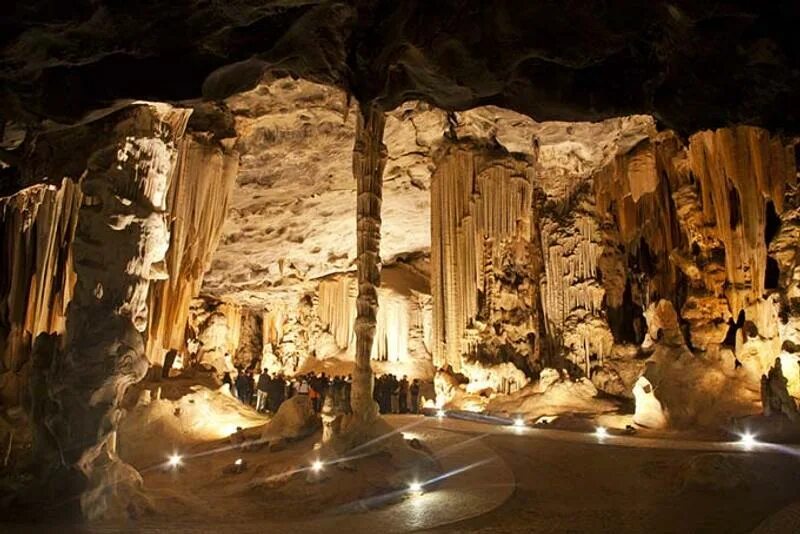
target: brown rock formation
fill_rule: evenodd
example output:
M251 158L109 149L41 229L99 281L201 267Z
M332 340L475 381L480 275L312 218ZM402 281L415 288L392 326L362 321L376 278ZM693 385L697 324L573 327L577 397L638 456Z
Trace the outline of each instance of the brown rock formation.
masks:
M116 430L121 413L119 406L127 387L141 379L148 370L144 335L149 321L148 294L151 282L166 277L163 262L169 243L166 209L167 195L178 152L177 145L186 125L189 112L167 106L144 104L127 114L133 122L112 115L105 120L113 125L105 146L94 152L86 164L86 173L81 183L83 195L73 247L76 282L73 298L68 307L63 350L56 351L42 379L48 398L34 422L48 437L58 463L42 465L46 469L53 469L51 481L56 487L65 482L71 487L81 487L80 509L87 518L122 517L138 513L145 502L140 493L142 479L135 470L120 460L116 452Z
M377 289L380 284L380 229L383 173L387 157L383 136L385 120L383 111L371 104L361 106L356 131L356 138L353 153L353 173L358 185L357 208L357 248L358 286L357 313L355 325L356 341L356 350L351 402L354 417L368 421L377 417L377 407L372 397L373 377L370 363L377 321L378 298Z
M432 178L431 261L432 268L433 322L432 342L434 365L440 368L450 366L458 373L467 360L477 360L487 364L499 363L517 358L521 367L538 364L538 291L535 269L536 262L531 237L533 163L522 156L509 155L505 150L464 141L453 143L441 155Z

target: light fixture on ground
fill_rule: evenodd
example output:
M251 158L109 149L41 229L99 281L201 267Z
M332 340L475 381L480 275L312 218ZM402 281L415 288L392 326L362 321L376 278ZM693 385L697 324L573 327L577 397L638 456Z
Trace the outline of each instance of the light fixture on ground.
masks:
M237 458L234 463L235 466L241 466L243 462L242 458Z
M521 428L525 426L526 425L525 420L521 417L516 417L513 423L513 426L517 428Z
M439 418L443 418L446 414L445 410L440 408L440 409L437 410L436 415Z
M419 481L414 481L410 483L408 488L409 492L413 493L418 494L422 492L422 485Z
M319 472L323 469L324 465L324 464L321 460L317 459L312 463L311 467L314 472Z
M746 432L742 434L741 433L739 442L744 449L748 451L754 449L752 448L758 444L757 438L750 432Z
M174 453L168 457L168 466L174 469L178 467L182 464L182 456L176 453Z
M606 428L601 426L596 428L595 432L595 436L599 439L601 440L608 437L608 432Z

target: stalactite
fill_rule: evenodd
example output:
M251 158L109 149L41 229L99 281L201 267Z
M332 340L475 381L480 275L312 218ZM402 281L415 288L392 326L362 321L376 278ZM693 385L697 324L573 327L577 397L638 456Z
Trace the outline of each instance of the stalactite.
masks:
M357 118L356 137L353 153L353 171L357 184L357 260L358 282L357 314L355 326L356 336L356 350L351 399L351 403L354 416L368 422L377 417L377 407L372 397L373 377L370 363L376 327L378 304L377 288L380 284L380 234L383 173L388 156L386 147L383 143L385 116L380 109L371 104L362 106Z
M480 342L479 331L472 326L482 313L478 306L479 291L483 293L485 313L491 316L503 306L499 301L507 296L498 293L499 282L495 279L506 258L517 242L523 243L523 248L530 247L531 237L532 181L533 169L532 162L503 153L495 153L493 149L464 142L450 145L437 162L431 185L432 202L431 213L432 244L431 249L433 312L432 344L434 365L439 368L450 366L457 372L462 368L464 355L474 354ZM525 318L526 327L533 325Z
M764 291L764 269L766 265L767 249L764 237L767 199L772 201L778 214L783 211L783 194L786 184L795 182L794 157L779 137L770 137L766 131L750 127L736 127L698 133L691 137L688 150L691 171L697 179L701 195L704 221L715 228L715 235L724 245L727 276L731 288L727 296L734 316L759 299Z
M185 348L184 329L187 322L191 300L199 295L205 272L218 245L225 216L238 169L238 154L197 136L187 134L179 145L179 158L167 197L167 209L170 215L170 243L165 263L168 279L155 283L150 296L150 323L148 333L148 353L152 363L161 364L165 350L173 349L181 351Z
M32 341L41 333L63 334L67 305L71 299L75 279L71 255L71 247L82 197L80 189L72 180L64 178L60 187L49 185L33 186L10 197L0 199L0 238L5 245L0 272L0 324L9 332L5 344L5 354L0 353L0 390L5 403L13 405L19 403L26 376Z
M354 328L357 310L356 281L350 276L343 276L335 280L324 280L320 282L318 290L319 302L316 309L322 327L332 334L338 348L346 351L350 355L355 355L356 348ZM410 326L409 319L411 315L408 299L388 289L379 288L377 292L379 305L376 320L376 333L371 355L371 360L382 361L405 361L409 355L408 346L410 335Z
M352 295L352 288L355 284L352 278L345 276L338 279L320 282L318 291L319 299L318 314L323 325L334 337L337 346L341 349L346 349L354 345L354 326L356 315L355 299Z

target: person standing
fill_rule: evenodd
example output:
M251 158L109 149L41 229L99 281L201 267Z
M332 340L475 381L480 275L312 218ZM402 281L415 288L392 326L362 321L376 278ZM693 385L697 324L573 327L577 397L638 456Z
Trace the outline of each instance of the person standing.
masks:
M408 379L405 374L399 382L398 389L398 405L399 413L403 414L408 413L408 402L409 384Z
M239 399L242 403L247 404L249 396L249 380L244 370L242 369L238 369L238 373L236 379L236 385L237 395Z
M256 410L260 412L266 411L267 407L267 402L269 394L269 387L271 379L266 369L263 369L259 377L257 385L257 389Z
M394 374L390 374L389 388L390 398L390 404L389 408L391 413L399 413L399 382Z
M352 374L348 374L348 375L344 382L343 389L344 387L345 411L348 415L352 413L351 401L352 380Z
M414 415L419 413L419 404L420 384L418 379L414 379L410 387L411 405L411 411Z
M308 396L310 391L310 386L307 378L304 376L298 379L297 391L296 391L298 395L303 395Z

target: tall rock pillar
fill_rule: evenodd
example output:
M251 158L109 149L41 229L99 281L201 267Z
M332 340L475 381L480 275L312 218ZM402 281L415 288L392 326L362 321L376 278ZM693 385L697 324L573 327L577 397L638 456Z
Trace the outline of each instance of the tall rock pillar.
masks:
M141 493L142 478L136 470L119 459L116 452L116 428L122 413L119 405L128 386L141 380L148 370L144 334L148 324L148 297L151 281L167 277L163 261L170 242L166 209L168 186L177 160L177 143L185 128L190 112L165 105L143 104L106 117L97 134L102 141L90 153L81 185L84 197L73 244L74 267L77 279L73 298L68 308L63 350L40 350L34 357L45 378L33 382L47 393L35 422L47 439L55 491L79 491L81 511L88 520L126 517L147 503Z
M353 172L357 182L357 261L358 283L357 314L355 326L356 338L356 350L351 402L354 415L366 421L377 417L377 408L372 396L373 376L370 361L377 323L378 301L377 289L380 284L380 253L382 186L384 168L387 160L387 149L383 141L385 117L381 110L371 105L361 106L357 119L356 138L353 154Z

